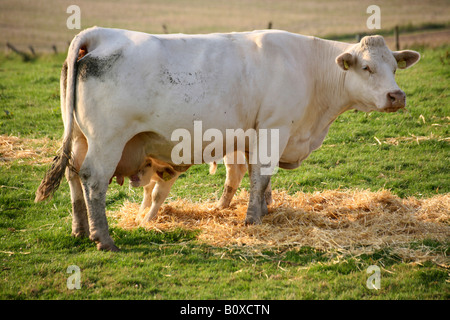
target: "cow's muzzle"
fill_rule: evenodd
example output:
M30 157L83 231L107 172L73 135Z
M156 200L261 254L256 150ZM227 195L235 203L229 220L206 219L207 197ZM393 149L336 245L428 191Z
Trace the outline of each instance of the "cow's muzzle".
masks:
M385 106L382 111L389 112L394 112L400 109L405 108L406 104L406 97L405 93L401 90L395 90L397 91L388 92L387 95L387 101Z

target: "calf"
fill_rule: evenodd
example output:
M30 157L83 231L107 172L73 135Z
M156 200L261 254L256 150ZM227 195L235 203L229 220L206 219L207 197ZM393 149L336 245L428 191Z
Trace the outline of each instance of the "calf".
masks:
M141 168L138 173L130 177L130 184L134 187L144 186L144 196L139 210L139 214L150 208L140 223L146 223L153 219L157 216L158 210L165 200L173 184L180 174L171 168L166 164L154 159L148 158L146 165ZM231 201L247 169L243 155L236 152L230 155L224 156L224 163L226 167L226 179L223 193L218 203L217 208L222 209L229 207ZM269 183L265 193L265 197L267 205L272 204L272 195L271 188ZM214 174L217 166L215 162L210 164L210 174ZM234 157L233 161L230 157Z

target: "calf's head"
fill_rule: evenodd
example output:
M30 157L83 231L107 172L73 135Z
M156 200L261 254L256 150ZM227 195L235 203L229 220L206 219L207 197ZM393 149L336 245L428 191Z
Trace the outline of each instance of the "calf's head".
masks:
M420 53L411 50L397 51L391 51L387 46L382 36L367 36L336 58L337 65L345 71L345 89L348 93L351 100L354 104L353 107L361 111L376 111L393 112L405 107L406 103L406 95L398 86L395 80L395 74L397 69L405 69L410 67L420 60Z
M152 179L156 181L160 179L166 181L170 180L176 176L176 172L171 167L167 166L162 166L158 164L150 158L147 158L143 166L139 170L136 174L130 176L130 183L132 187L141 187L145 186L149 184Z

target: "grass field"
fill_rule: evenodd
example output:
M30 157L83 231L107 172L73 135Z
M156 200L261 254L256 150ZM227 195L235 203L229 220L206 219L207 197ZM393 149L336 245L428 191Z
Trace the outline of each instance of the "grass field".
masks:
M142 190L111 184L107 197L107 209L111 235L121 249L120 253L98 252L91 241L71 237L71 208L68 184L64 181L51 201L34 204L34 193L60 144L63 131L59 101L59 75L65 55L43 55L27 63L15 54L0 54L0 299L358 299L449 299L450 183L449 167L450 143L450 44L414 47L422 54L422 60L411 69L397 71L397 82L407 95L407 111L392 114L351 112L343 113L331 127L322 147L316 151L296 170L281 170L271 179L277 201L262 226L242 227L249 181L246 175L231 210L220 212L211 208L220 197L226 170L219 164L216 175L209 175L207 165L193 166L175 183L158 220L147 229L127 224L127 211L142 200ZM137 10L140 1L129 2L129 10L123 10L123 2L79 1L84 17L83 28L93 24L160 32L161 24L167 24L171 32L237 31L265 27L267 21L274 21L275 27L315 35L355 32L364 29L367 16L359 1L334 2L310 1L282 1L276 6L271 2L245 1L243 5L251 13L246 15L238 1L216 2L209 7L204 0L194 4L177 0L168 4L158 0L145 5L146 10ZM65 7L53 1L0 1L0 41L15 39L19 47L26 49L30 39L36 39L36 47L57 43L63 47L73 34L65 29ZM423 1L409 1L406 11L396 19L395 6L389 2L382 2L387 22L382 26L389 29L396 24L446 22L447 2L433 1L424 6ZM274 243L270 235L271 230L283 232L296 220L308 233L296 235L295 241ZM80 267L81 289L71 291L67 286L67 268L72 265ZM202 220L230 224L230 229L241 241L229 241ZM380 290L367 288L368 269L373 264L381 270ZM363 234L376 229L377 242L363 242L361 236L346 232L357 226ZM298 206L303 215L297 220L288 218L299 213L289 211L292 199L304 199ZM328 12L340 29L313 15L320 11ZM426 205L435 212L429 216L419 216ZM333 240L333 234L349 235L347 241ZM46 24L48 16L61 17ZM46 37L36 36L42 30Z

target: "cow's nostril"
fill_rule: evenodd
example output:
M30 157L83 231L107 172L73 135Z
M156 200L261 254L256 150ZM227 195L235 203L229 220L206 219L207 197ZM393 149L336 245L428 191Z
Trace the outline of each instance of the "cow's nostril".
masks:
M405 93L402 91L401 90L397 90L397 91L390 92L388 93L388 97L392 103L397 103L404 104L405 98Z

